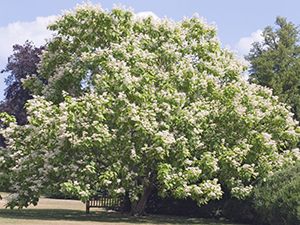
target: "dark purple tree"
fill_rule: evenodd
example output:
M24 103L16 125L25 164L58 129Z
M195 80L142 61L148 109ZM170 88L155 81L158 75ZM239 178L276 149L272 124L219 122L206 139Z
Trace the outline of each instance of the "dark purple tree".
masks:
M45 46L35 47L32 42L27 41L22 45L17 44L13 46L13 54L8 58L8 62L5 68L0 72L3 74L10 73L5 80L7 87L5 90L5 99L1 102L0 107L0 112L6 112L10 114L15 116L18 124L22 125L27 122L26 112L24 107L27 100L31 98L31 93L22 86L22 80L28 76L37 75L37 66L40 61L40 56Z

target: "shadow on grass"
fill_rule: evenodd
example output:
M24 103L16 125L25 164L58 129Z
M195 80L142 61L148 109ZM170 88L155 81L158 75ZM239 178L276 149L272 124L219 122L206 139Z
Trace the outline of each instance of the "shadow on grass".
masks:
M211 220L202 219L196 218L189 218L168 216L159 216L155 215L139 217L132 217L125 214L114 212L91 212L90 214L86 214L84 211L76 210L52 209L24 209L20 210L16 209L13 210L9 209L0 209L0 217L5 218L17 219L24 220L28 219L33 220L57 220L80 221L108 222L115 223L122 223L143 224L147 223L154 224L179 224L218 225L231 225L228 223L221 223Z

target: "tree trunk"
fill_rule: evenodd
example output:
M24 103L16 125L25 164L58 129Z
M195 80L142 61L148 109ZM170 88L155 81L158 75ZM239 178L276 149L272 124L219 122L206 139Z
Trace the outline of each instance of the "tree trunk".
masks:
M145 209L147 201L151 193L153 188L152 184L149 184L145 186L144 189L142 196L140 197L138 201L131 204L131 215L135 216L139 216L144 214L145 213Z

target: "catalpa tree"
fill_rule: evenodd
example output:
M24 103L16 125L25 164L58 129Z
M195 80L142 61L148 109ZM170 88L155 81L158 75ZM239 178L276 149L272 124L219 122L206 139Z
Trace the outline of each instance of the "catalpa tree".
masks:
M62 16L49 28L56 32L43 55L38 75L49 81L44 84L31 77L23 82L37 95L27 103L28 124L21 126L12 123L2 132L8 142L2 160L11 176L12 190L17 193L10 199L9 206L26 207L30 204L36 204L41 193L50 187L60 186L63 191L75 194L84 201L100 189L107 189L111 195L129 195L133 214L142 214L149 195L155 186L161 196L171 195L176 198L191 198L203 205L211 200L220 199L224 191L229 192L235 197L242 199L250 195L254 184L285 165L294 163L299 157L299 151L296 147L299 140L299 127L286 106L278 101L269 89L242 80L240 75L244 68L228 50L222 49L216 37L216 30L196 17L177 22L166 19L140 18L130 11L122 9L107 11L91 5L84 5Z

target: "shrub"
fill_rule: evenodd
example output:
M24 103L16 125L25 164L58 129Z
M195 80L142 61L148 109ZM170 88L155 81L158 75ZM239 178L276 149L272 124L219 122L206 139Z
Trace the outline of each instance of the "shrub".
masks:
M276 173L265 182L258 185L254 192L254 204L258 214L259 214L261 222L274 225L278 224L283 225L285 224L292 225L300 224L300 178L299 174L300 170L300 161L295 165L287 168L283 170Z

